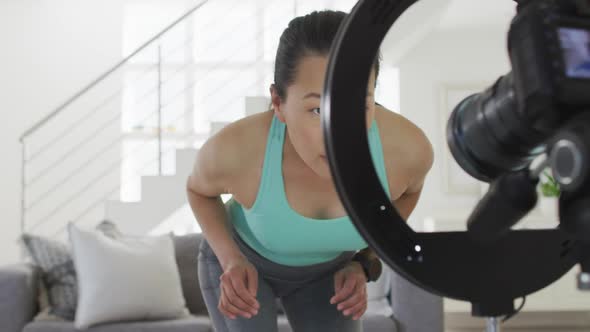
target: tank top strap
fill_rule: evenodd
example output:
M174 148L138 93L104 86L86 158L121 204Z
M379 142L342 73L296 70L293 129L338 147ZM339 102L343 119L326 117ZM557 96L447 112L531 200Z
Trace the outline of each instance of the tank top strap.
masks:
M258 191L255 202L249 211L254 212L269 207L276 206L280 202L277 198L276 191L282 188L282 183L277 183L278 179L281 179L282 165L282 151L284 142L285 128L285 124L280 121L274 114L273 116L268 135L265 152L262 171Z

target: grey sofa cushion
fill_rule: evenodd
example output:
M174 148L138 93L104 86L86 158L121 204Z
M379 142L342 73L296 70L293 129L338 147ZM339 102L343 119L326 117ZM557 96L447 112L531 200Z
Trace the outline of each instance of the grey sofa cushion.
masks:
M37 309L36 300L38 288L38 279L41 272L37 266L32 264L27 263L25 264L16 264L1 266L0 269L0 331L5 332L20 332L23 328L33 317Z
M191 234L180 236L173 236L173 240L175 249L175 256L179 271L183 292L186 302L187 307L192 314L197 315L208 315L207 309L199 287L198 272L198 250L202 238L202 234Z
M205 316L190 316L186 318L170 320L144 321L104 324L95 326L83 331L94 332L185 332L207 332L211 331L211 323L209 318ZM76 329L73 322L62 322L41 321L29 323L23 330L23 332L79 332L80 330Z

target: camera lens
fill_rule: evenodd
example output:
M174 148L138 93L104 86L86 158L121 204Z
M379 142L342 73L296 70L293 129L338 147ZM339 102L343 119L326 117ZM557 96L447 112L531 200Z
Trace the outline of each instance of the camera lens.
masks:
M543 136L533 130L530 120L519 110L512 83L512 73L499 78L494 85L483 92L469 96L459 103L453 111L447 125L447 141L453 157L468 174L477 179L486 182L490 182L504 172L521 170L529 165L536 156L544 151Z

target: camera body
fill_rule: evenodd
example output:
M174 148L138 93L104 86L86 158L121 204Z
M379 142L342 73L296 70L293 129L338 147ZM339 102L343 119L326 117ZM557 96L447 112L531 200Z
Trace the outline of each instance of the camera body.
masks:
M524 116L533 121L532 125L541 131L554 129L556 124L553 119L561 123L569 118L576 112L588 110L590 102L590 14L584 8L572 1L551 1L543 0L528 3L521 8L512 22L508 37L508 46L514 79L514 88L517 100L518 109Z

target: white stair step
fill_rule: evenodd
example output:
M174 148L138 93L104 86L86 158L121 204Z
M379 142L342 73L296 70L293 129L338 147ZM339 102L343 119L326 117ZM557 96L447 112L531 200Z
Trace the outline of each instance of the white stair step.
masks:
M186 176L146 176L142 177L142 196L139 202L106 201L106 216L114 222L123 226L125 230L131 234L147 234L161 223L181 206L187 203L186 184Z
M187 175L175 175L173 176L143 176L142 178L141 201L151 204L160 204L160 202L166 202L172 200L181 203L186 200L186 187Z
M176 151L176 175L152 176L142 176L141 181L141 200L138 202L107 201L105 205L105 216L121 226L122 231L132 234L147 234L165 220L180 207L187 203L186 188L186 182L188 175L192 169L198 150L196 149L180 149Z
M199 149L180 149L176 151L176 175L189 177L187 176L191 174L196 158Z
M159 225L178 208L177 203L169 202L165 201L157 204L153 203L147 203L142 201L138 202L129 202L107 201L106 206L106 218L117 224L123 233L133 235L140 235L147 234Z
M245 99L245 111L247 116L267 111L269 109L270 101L271 101L269 97L261 96L246 96Z
M138 235L145 234L145 231L140 228L144 227L150 230L149 220L139 220L142 218L142 214L138 214L142 206L142 202L124 202L112 200L105 202L105 218L115 223L124 234Z

